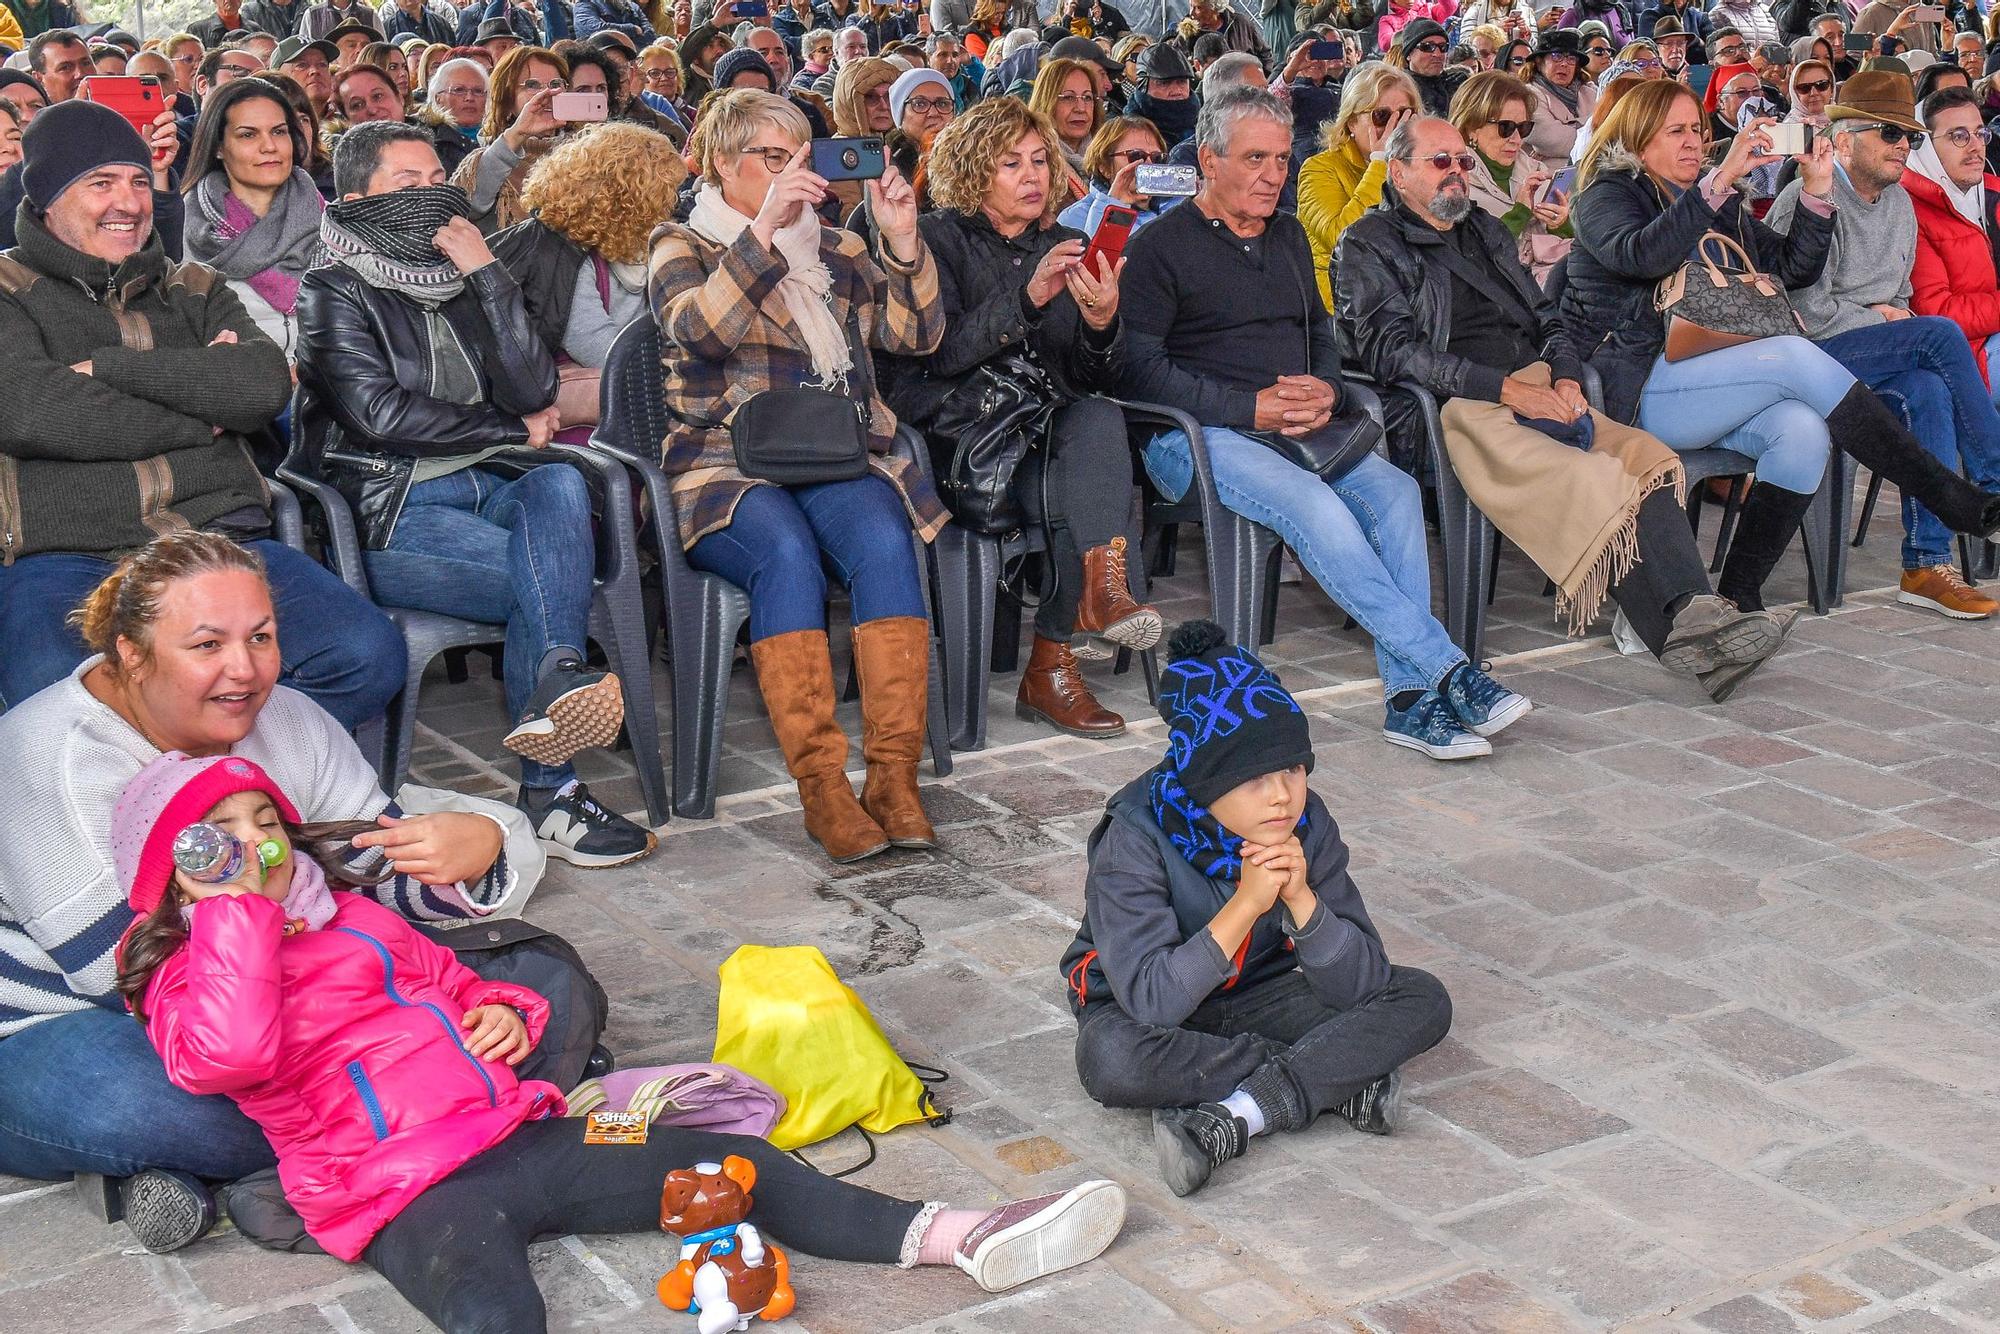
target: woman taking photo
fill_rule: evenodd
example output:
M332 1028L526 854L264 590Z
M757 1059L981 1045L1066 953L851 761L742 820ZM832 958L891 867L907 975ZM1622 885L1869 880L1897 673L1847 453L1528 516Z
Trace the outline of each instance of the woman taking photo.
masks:
M1124 731L1124 719L1098 704L1077 667L1077 641L1091 658L1108 658L1116 646L1148 650L1161 637L1162 619L1130 597L1125 554L1134 470L1121 411L1101 395L1113 391L1122 366L1118 276L1124 262L1089 273L1081 266L1086 237L1057 223L1052 203L1061 146L1049 121L1012 98L977 104L941 135L932 162L931 190L940 207L919 225L938 266L945 336L920 363L922 374L901 377L894 396L899 410L928 435L937 476L950 477L960 429L975 426L998 381L1051 406L1022 425L1027 451L1014 478L1014 496L1025 514L1046 524L1055 586L1037 608L1032 654L1017 695L1017 713L1077 736L1111 736Z
M228 81L210 93L194 131L182 191L187 197L184 245L186 256L220 270L259 328L293 358L297 340L296 308L299 282L316 257L324 203L311 177L296 164L306 157L306 128L277 88L257 77Z
M1091 183L1087 194L1061 211L1059 222L1088 236L1094 234L1106 208L1113 205L1133 210L1137 216L1132 228L1135 233L1158 217L1179 200L1171 197L1162 203L1138 192L1135 182L1138 167L1165 163L1166 147L1157 128L1145 118L1131 116L1108 119L1092 139L1084 155L1084 170Z
M1421 109L1420 91L1410 75L1383 62L1370 62L1350 72L1343 84L1339 109L1322 131L1322 150L1304 161L1298 173L1297 215L1308 235L1321 298L1330 312L1333 308L1333 291L1329 267L1341 233L1364 212L1380 203L1387 169L1381 151L1395 127Z
M469 153L452 175L452 182L465 190L471 202L472 220L489 236L527 217L519 193L534 162L550 149L565 126L552 112L553 98L567 88L568 65L559 55L543 47L519 46L504 54L493 73L480 132L482 146Z
M664 445L663 468L674 477L675 520L690 562L749 591L751 660L789 771L797 782L807 831L835 862L857 861L891 846L935 847L935 837L917 795L916 768L925 733L930 632L911 529L928 542L948 518L923 470L889 453L897 421L875 390L869 350L914 357L933 350L944 332L936 265L918 232L915 196L892 166L866 189L880 245L873 259L860 236L823 227L815 213L828 184L809 169L807 122L791 102L754 89L722 93L705 111L699 136L702 183L689 221L659 227L649 261L650 306L670 346L664 395L674 420ZM739 472L728 420L745 400L768 389L816 386L865 401L869 420L869 472L853 480L783 487ZM860 803L843 772L849 744L834 716L835 692L826 631L824 560L830 560L849 588L868 773Z
M1534 126L1529 112L1535 101L1532 91L1520 81L1493 70L1473 75L1453 97L1450 119L1479 159L1466 182L1474 202L1501 221L1518 240L1517 257L1539 284L1572 246L1568 196L1557 192L1541 193L1553 176L1545 171L1528 171L1521 166L1522 145Z
M1061 152L1056 183L1059 191L1066 192L1065 204L1085 195L1084 151L1104 119L1104 108L1096 90L1095 73L1081 60L1059 58L1045 61L1037 72L1028 106L1047 120L1056 132Z
M1568 166L1576 137L1592 117L1598 90L1581 76L1583 49L1577 33L1567 29L1556 29L1541 34L1526 78L1537 100L1532 109L1535 128L1524 145L1529 171L1556 171Z
M1796 158L1804 195L1788 235L1757 221L1734 186L1768 157L1767 118L1751 120L1712 169L1704 162L1703 109L1686 87L1661 81L1648 83L1621 99L1579 166L1573 209L1577 237L1560 306L1564 321L1603 379L1608 414L1636 425L1681 452L1719 445L1755 459L1757 475L1715 591L1745 610L1762 609L1762 586L1798 527L1826 469L1829 446L1839 447L1925 505L1954 531L1983 535L2000 525L2000 497L1986 495L1935 460L1871 391L1811 342L1799 335L1767 338L1668 360L1664 323L1654 304L1656 285L1691 259L1702 236L1711 229L1737 240L1756 267L1793 289L1811 285L1823 269L1832 237L1832 140L1818 139L1811 154Z

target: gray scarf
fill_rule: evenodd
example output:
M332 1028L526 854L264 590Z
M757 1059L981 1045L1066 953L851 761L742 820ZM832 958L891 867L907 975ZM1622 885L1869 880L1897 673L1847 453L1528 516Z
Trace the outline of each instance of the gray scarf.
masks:
M320 247L320 221L325 205L310 175L295 167L264 215L239 234L230 237L226 218L230 196L227 175L218 168L197 181L184 227L184 248L188 257L218 269L229 279L246 283L268 270L277 270L294 284L316 260Z
M469 204L463 190L450 185L416 187L329 205L321 221L321 238L331 259L356 273L372 286L397 291L428 307L444 303L464 290L464 276L435 246L431 237L449 218L469 216Z

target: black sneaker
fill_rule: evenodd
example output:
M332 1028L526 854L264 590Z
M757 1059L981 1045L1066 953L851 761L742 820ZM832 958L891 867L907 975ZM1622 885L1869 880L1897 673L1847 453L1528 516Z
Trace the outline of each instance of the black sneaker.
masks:
M539 792L524 788L517 799L517 807L527 815L545 854L580 867L610 867L633 861L654 852L658 841L654 833L598 804L579 780L553 792Z
M544 669L520 719L502 741L508 749L539 764L554 767L568 763L581 750L608 746L616 739L623 722L622 684L616 674L592 668L574 656L564 656Z
M128 1179L121 1187L124 1222L145 1249L154 1253L168 1253L189 1245L208 1232L217 1220L216 1202L210 1191L194 1177L175 1171L150 1169Z
M1246 1123L1220 1104L1210 1102L1190 1108L1157 1109L1153 1114L1154 1138L1163 1176L1175 1195L1185 1197L1202 1188L1218 1165L1245 1154L1250 1137Z
M1392 1071L1351 1096L1337 1110L1355 1129L1373 1134L1388 1135L1400 1124L1402 1081L1400 1071Z

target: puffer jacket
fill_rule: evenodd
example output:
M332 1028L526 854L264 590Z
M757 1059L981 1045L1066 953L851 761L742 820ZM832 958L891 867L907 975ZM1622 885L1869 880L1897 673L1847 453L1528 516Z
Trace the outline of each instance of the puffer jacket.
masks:
M542 1081L519 1082L505 1062L472 1058L462 1039L460 1021L467 1010L497 1002L520 1012L531 1042L540 1040L550 1009L544 998L520 986L483 980L390 911L355 894L335 893L336 913L326 927L286 937L280 905L257 895L217 896L195 905L188 944L157 970L144 996L147 1030L173 1084L195 1094L227 1094L260 1126L278 1156L280 1182L310 1235L334 1256L354 1262L376 1233L422 1192L530 1120L563 1114L561 1091Z
M554 359L531 325L519 287L497 260L466 277L463 290L438 309L468 354L481 383L478 404L450 403L431 394L432 343L424 308L402 293L374 287L346 266L328 265L307 271L299 292L298 404L291 463L334 484L354 511L365 548L385 549L407 498L417 457L454 458L498 446L527 444L525 416L553 403L558 389Z
M1559 311L1580 352L1602 375L1607 413L1622 422L1633 423L1644 382L1665 342L1665 323L1654 303L1656 285L1689 259L1704 232L1715 230L1736 239L1759 270L1774 274L1789 290L1809 286L1818 280L1831 245L1834 219L1807 208L1799 211L1788 234L1778 233L1754 217L1740 193L1729 191L1719 209L1710 206L1698 182L1674 199L1627 154L1613 152L1573 200L1571 221L1578 239L1569 256Z
M1986 352L1986 340L2000 330L2000 277L1996 277L1995 237L2000 235L2000 177L1989 174L1984 179L1983 208L1985 227L1975 226L1956 210L1938 183L1912 169L1906 169L1901 182L1911 198L1918 224L1917 250L1911 278L1911 308L1915 314L1943 316L1958 324L1966 336L1981 373L1990 383L1991 371Z
M1366 156L1350 136L1345 136L1332 148L1312 155L1299 169L1296 213L1308 236L1321 298L1329 312L1333 311L1334 291L1330 268L1342 231L1380 202L1386 177L1386 162Z

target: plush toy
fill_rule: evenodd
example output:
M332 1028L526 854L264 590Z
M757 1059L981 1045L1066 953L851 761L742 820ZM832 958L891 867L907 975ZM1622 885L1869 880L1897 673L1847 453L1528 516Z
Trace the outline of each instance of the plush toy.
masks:
M658 1298L670 1309L691 1311L698 1316L698 1334L746 1330L752 1317L775 1321L791 1313L795 1305L787 1257L775 1246L764 1243L755 1227L745 1221L753 1206L754 1164L740 1156L729 1156L721 1164L707 1163L668 1174L663 1183L660 1226L682 1239L681 1260L657 1285Z

